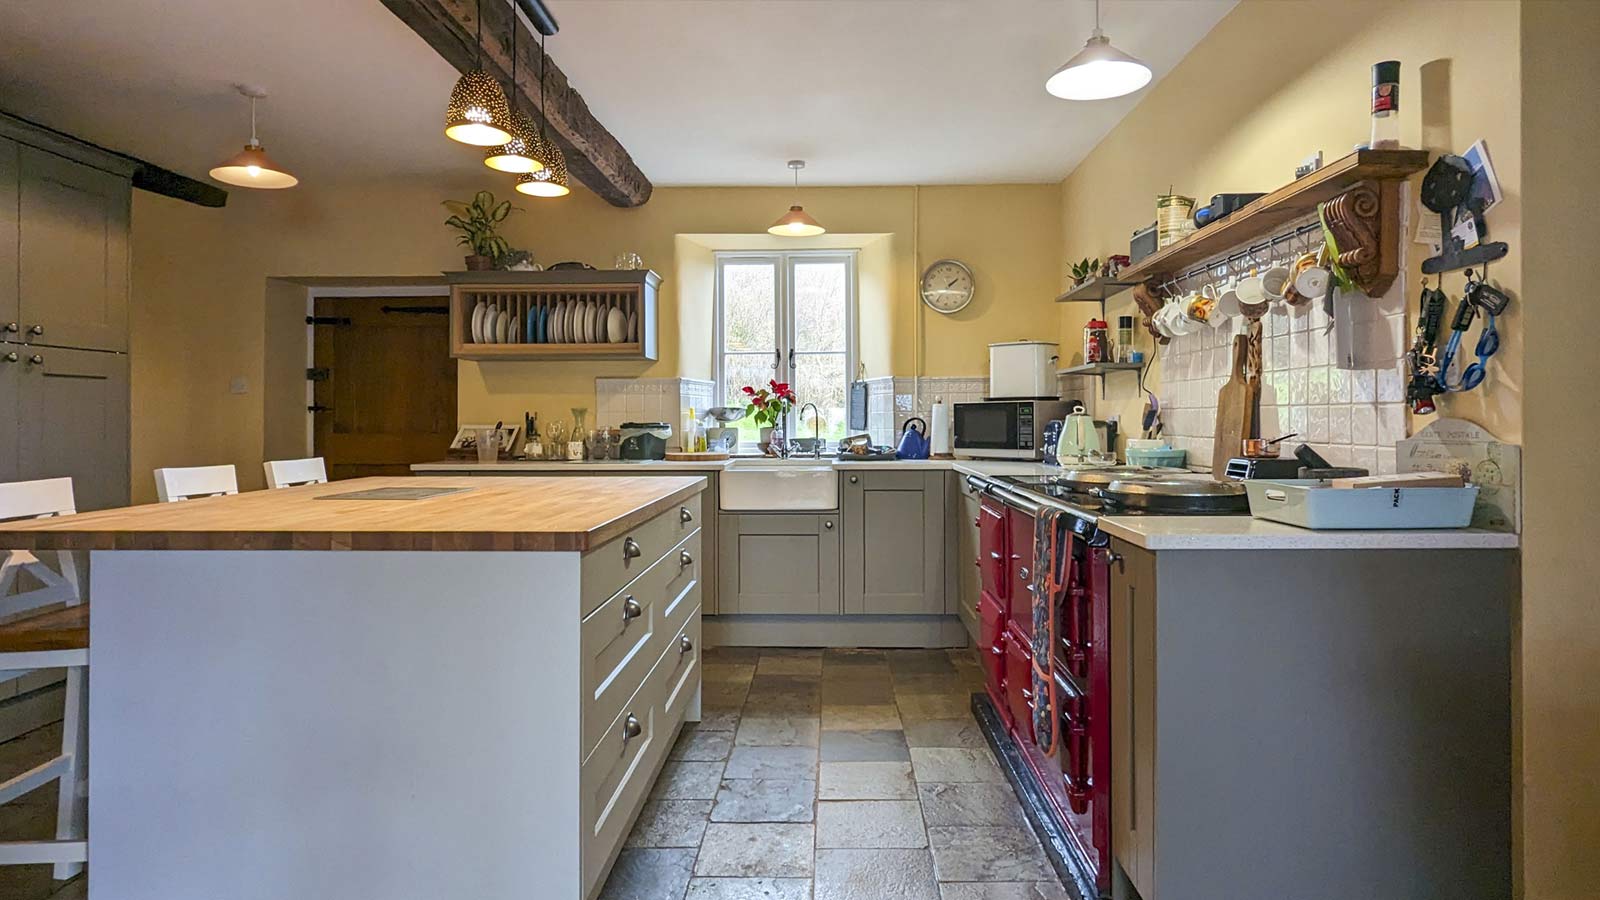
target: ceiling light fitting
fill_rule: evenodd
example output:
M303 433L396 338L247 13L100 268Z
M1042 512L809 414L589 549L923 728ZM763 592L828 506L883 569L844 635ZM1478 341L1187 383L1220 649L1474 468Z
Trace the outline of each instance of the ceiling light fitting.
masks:
M477 5L477 68L462 75L453 88L447 105L445 135L453 140L475 146L490 147L504 144L513 138L510 128L511 111L505 95L499 83L482 68L482 10L480 0Z
M541 146L532 123L513 100L510 110L509 129L512 136L506 143L485 150L484 164L494 170L515 174L532 173L545 167L538 153ZM512 13L511 68L511 97L518 96L517 74L518 70L518 50L517 33L522 29L514 9Z
M1094 100L1114 98L1130 94L1146 86L1152 79L1152 71L1145 63L1113 47L1100 27L1100 4L1095 0L1095 29L1083 49L1049 77L1045 85L1047 92L1059 98L1073 100Z
M804 211L801 205L796 204L791 206L788 212L771 225L767 230L770 234L788 237L806 237L820 235L826 233L826 229ZM786 164L794 173L795 188L797 193L799 173L806 165L804 160L791 160Z
M561 149L548 137L545 127L549 118L543 113L546 108L545 85L547 58L544 47L546 38L541 37L540 48L540 96L541 124L534 136L538 143L533 155L544 164L540 169L521 175L515 187L517 191L531 196L551 198L570 195L567 166Z
M241 151L210 170L209 175L215 180L235 186L264 189L280 189L292 187L298 184L298 179L270 159L258 139L256 127L256 102L266 96L265 90L236 84L235 89L250 100L251 112L251 138Z

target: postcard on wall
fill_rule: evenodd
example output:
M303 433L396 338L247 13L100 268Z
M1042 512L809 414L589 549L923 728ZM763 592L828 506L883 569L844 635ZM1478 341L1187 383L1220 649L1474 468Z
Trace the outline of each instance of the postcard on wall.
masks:
M1463 419L1441 418L1430 423L1414 436L1397 444L1397 472L1443 472L1459 474L1469 483L1480 487L1471 523L1473 527L1502 532L1520 532L1521 447L1500 442L1484 428Z

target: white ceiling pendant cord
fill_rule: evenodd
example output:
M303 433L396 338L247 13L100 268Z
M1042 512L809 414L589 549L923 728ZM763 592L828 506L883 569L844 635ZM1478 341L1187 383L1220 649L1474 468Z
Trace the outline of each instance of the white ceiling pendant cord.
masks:
M826 233L826 229L804 211L801 205L796 204L791 206L788 212L771 225L767 230L770 234L787 237L804 237L817 236ZM789 160L787 164L793 172L797 200L799 172L805 167L805 160Z
M298 184L298 179L269 158L257 137L256 118L256 102L267 94L261 89L243 85L235 85L235 89L250 100L251 116L251 138L241 151L208 171L211 178L224 183L242 187L264 189L280 189L292 187Z
M1114 47L1101 29L1099 0L1095 0L1095 28L1083 49L1049 77L1045 86L1048 93L1059 98L1073 100L1099 100L1123 96L1139 90L1152 80L1152 72L1146 64Z

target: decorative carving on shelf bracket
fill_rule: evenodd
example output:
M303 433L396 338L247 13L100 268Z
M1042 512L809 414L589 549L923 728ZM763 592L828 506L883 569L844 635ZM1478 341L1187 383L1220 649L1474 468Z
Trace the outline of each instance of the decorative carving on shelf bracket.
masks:
M1340 252L1337 261L1361 290L1370 297L1379 297L1386 293L1399 273L1399 247L1401 239L1399 221L1399 182L1393 180L1359 185L1328 201L1322 210Z

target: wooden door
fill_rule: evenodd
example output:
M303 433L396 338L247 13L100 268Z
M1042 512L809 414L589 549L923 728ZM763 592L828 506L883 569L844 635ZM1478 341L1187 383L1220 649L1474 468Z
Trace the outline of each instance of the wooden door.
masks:
M28 345L20 348L20 362L1 364L7 369L20 369L20 397L18 475L21 480L71 477L78 511L124 506L129 502L129 405L128 357L123 354Z
M18 154L18 246L19 318L23 340L34 344L118 351L127 350L129 270L128 230L131 189L128 179L24 145Z
M320 298L315 301L314 356L315 454L324 458L331 479L379 475L407 475L410 464L443 459L456 429L457 369L449 354L449 328L446 298L360 298Z
M721 545L718 560L720 577L719 612L726 613L833 615L840 613L840 553L838 519L836 515L776 514L723 515L719 524Z
M842 525L844 533L844 608L846 613L923 615L945 613L943 473L907 472L863 472L846 475L842 499Z

